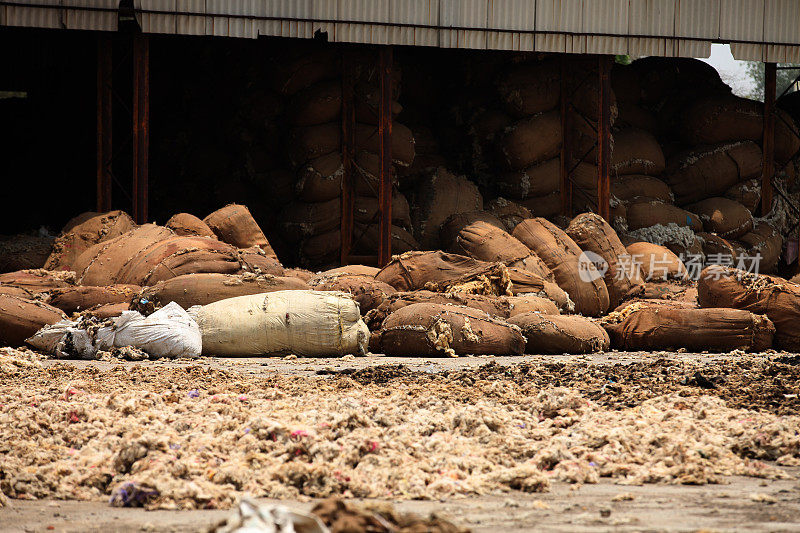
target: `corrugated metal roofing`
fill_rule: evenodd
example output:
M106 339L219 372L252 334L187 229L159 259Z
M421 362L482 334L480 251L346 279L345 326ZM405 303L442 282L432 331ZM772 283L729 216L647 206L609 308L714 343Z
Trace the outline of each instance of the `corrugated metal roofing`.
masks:
M711 42L729 42L736 59L800 63L800 1L792 0L135 0L134 4L142 31L149 33L255 38L259 35L310 38L318 31L326 32L330 41L364 43L551 52L708 57ZM117 28L117 0L0 0L0 25L112 31Z

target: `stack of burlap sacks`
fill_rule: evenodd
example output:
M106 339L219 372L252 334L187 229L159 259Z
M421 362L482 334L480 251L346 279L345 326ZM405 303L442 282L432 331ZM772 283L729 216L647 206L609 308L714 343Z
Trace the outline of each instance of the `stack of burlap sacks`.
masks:
M288 155L295 174L294 199L281 213L281 226L285 239L297 245L300 260L304 265L317 266L338 263L341 245L340 221L343 180L342 141L342 84L339 52L331 49L321 49L304 54L283 65L285 82L280 90L289 100L285 119L289 128ZM379 151L378 120L380 84L374 56L354 55L355 77L355 155L354 159L355 199L353 253L371 255L377 254L379 224L378 201ZM392 127L392 225L392 247L395 253L415 249L418 245L410 233L411 223L408 201L397 189L397 169L408 168L415 159L415 144L411 130L395 120ZM399 69L395 69L392 91L393 99L392 113L395 117L402 110L397 100L400 88Z
M763 103L734 96L712 67L698 60L648 58L636 61L630 66L615 65L612 80L619 107L619 122L659 139L665 158L665 165L650 174L660 179L635 182L615 174L612 183L612 201L624 204L627 212L625 222L616 227L627 231L625 242L644 240L666 246L675 252L719 260L720 254L734 258L761 254L759 270L764 273L773 271L780 256L787 223L785 204L779 199L771 213L760 213ZM800 146L796 125L788 114L779 109L775 124L775 158L783 187L794 180L797 164L795 157Z

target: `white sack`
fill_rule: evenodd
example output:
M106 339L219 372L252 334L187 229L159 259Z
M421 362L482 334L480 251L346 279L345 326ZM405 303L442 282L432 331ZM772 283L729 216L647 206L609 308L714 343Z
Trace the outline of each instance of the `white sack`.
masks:
M203 354L223 356L255 356L271 354L293 354L319 357L366 353L369 339L369 330L361 318L358 305L348 293L329 291L289 290L224 299L204 306L195 306L188 310L199 326L202 334Z

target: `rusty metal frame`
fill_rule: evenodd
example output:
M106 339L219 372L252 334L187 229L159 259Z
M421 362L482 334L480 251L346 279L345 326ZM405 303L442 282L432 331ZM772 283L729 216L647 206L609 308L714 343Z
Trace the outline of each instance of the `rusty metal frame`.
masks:
M772 180L774 172L774 142L775 120L776 82L776 63L764 63L765 69L764 110L762 145L762 184L761 207L762 216L767 214L771 209L773 198Z
M597 188L598 214L606 220L610 222L610 173L611 151L611 85L610 76L612 56L599 56L598 61L599 90L598 105L598 177Z
M379 200L380 220L378 251L378 266L385 266L391 259L392 188L391 174L392 156L391 146L392 142L392 88L393 50L392 46L382 46L379 50L380 81L379 124L378 128L379 142L379 167L380 165L378 196Z
M135 221L139 224L144 224L148 221L149 171L149 102L150 68L149 54L150 50L149 36L137 34L133 38L133 212Z
M355 75L353 61L348 47L344 47L341 58L341 69L342 77L341 84L342 98L341 115L342 137L342 160L343 174L341 204L341 251L340 259L342 266L349 263L353 244L355 181L354 171L355 167L354 159L355 155L355 108L354 95Z
M113 62L112 58L113 44L112 38L107 34L99 34L97 40L97 158L96 181L96 211L101 212L111 211L112 199L112 98Z

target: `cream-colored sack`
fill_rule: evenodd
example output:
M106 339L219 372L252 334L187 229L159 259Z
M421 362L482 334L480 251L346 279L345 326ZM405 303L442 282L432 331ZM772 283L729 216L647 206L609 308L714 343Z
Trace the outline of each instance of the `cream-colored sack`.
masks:
M206 355L227 356L251 356L285 354L322 357L367 353L369 330L360 317L359 307L349 294L338 292L290 290L228 298L203 306L192 307L189 311L200 327L202 338L202 353Z

